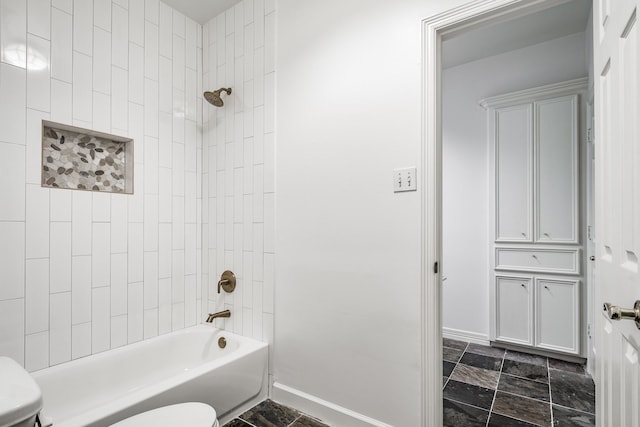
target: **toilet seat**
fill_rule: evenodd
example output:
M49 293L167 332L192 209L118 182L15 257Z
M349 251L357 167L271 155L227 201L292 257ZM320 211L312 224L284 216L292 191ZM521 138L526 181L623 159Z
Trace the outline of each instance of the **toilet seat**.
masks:
M147 426L162 427L188 426L193 427L218 427L217 415L215 410L211 406L197 401L166 406L141 413L112 425L111 427L143 427Z

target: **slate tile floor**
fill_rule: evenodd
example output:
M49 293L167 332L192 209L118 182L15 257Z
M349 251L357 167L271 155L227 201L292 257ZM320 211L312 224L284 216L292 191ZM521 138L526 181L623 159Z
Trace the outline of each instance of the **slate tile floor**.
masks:
M296 410L277 403L269 399L267 399L224 425L223 427L329 427L329 426Z
M544 426L578 427L595 426L595 390L593 382L581 365L574 364L543 357L444 338L443 343L443 396L444 426L459 427L495 427Z

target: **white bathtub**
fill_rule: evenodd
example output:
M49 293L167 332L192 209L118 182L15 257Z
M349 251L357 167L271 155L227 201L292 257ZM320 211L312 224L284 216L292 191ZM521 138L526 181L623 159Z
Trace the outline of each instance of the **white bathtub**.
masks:
M42 390L44 403L43 414L53 419L54 427L106 426L141 412L169 404L193 401L208 403L215 409L222 424L241 408L245 408L264 399L267 393L267 371L268 353L267 344L217 329L207 323L98 354L79 359L31 373ZM218 337L226 337L227 347L221 350L218 345Z

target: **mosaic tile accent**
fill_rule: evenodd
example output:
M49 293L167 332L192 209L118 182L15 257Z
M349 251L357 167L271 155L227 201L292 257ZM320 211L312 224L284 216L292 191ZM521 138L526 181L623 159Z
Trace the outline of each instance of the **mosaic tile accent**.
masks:
M131 142L116 137L110 139L79 128L69 129L65 126L49 126L47 122L43 122L42 153L42 185L46 187L120 193L131 193L132 185L127 183L127 179L131 174L127 173L128 162L133 164L128 155L131 151L128 146Z

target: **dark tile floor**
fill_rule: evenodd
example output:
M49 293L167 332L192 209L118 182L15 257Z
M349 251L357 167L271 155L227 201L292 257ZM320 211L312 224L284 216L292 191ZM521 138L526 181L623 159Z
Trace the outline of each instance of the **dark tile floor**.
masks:
M269 399L267 399L224 425L223 427L329 427L328 425L321 422L296 410L277 403Z
M593 381L582 366L544 357L452 340L444 338L443 343L443 394L444 426L459 427L474 426L491 427L546 426L578 427L595 426L595 390Z

